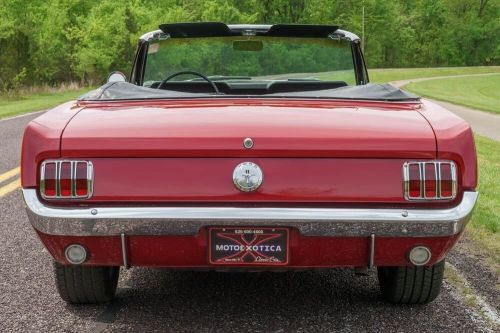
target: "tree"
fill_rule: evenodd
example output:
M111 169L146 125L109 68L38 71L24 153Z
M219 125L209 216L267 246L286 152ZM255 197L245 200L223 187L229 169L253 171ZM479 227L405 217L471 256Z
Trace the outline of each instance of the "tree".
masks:
M302 0L141 0L120 1L105 0L0 0L0 89L11 89L15 86L45 83L56 84L66 81L79 80L83 83L101 83L113 69L129 73L138 37L145 32L157 29L160 23L210 21L220 21L228 23L301 23L335 24L355 33L361 33L362 7L365 6L365 55L369 67L432 66L500 65L500 1L482 0Z

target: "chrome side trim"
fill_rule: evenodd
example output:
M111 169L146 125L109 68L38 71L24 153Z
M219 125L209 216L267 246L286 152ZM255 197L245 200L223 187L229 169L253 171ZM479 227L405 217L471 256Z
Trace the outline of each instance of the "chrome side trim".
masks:
M52 198L61 198L61 167L62 161L55 161L56 169L56 176L55 180L56 190L56 196ZM48 199L50 198L46 196L43 198ZM48 162L44 162L42 163L46 163Z
M425 164L423 163L418 163L419 167L420 186L420 197L418 198L424 198L425 194ZM410 199L409 193L408 196Z
M125 233L121 233L120 238L121 236L121 248L123 261L123 265L127 270L130 266L128 258L128 248L127 239Z
M451 168L452 186L452 197L450 198L454 198L456 196L458 188L457 171L457 169L455 163L451 163Z
M42 163L41 167L40 168L40 193L43 198L45 198L45 171L46 163Z
M435 170L436 188L436 196L438 197L442 197L441 186L441 162L436 162L435 165Z
M92 197L93 193L94 183L94 172L93 163L89 161L85 161L87 164L87 195L86 197L87 199ZM82 197L77 197L80 198Z
M213 225L280 226L295 227L305 236L323 236L370 237L375 234L379 237L425 237L450 236L462 231L470 218L478 196L478 192L465 192L461 202L456 207L441 209L362 209L338 208L275 208L259 207L255 208L231 207L63 207L50 207L40 201L35 189L22 189L29 219L34 228L43 233L54 235L95 236L119 236L123 233L129 235L196 235L200 228Z
M77 164L75 161L71 161L71 176L70 174L71 180L71 195L72 197L76 197L76 174Z
M374 267L375 263L375 234L371 234L370 237L370 244L369 259L369 263L368 267L371 269Z

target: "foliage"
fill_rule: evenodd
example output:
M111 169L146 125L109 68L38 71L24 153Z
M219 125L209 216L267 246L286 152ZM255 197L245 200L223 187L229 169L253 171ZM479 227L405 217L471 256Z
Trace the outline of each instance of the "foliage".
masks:
M252 50L234 50L233 42L242 42L242 37L231 37L210 38L169 39L151 44L148 53L147 63L144 78L145 82L161 81L170 75L177 72L187 70L200 72L209 76L215 75L228 76L275 76L279 77L284 74L289 78L296 77L309 77L314 73L321 73L330 71L333 80L339 80L339 73L343 74L342 79L350 84L355 84L355 80L350 43L343 40L334 41L325 39L269 37L254 36L243 40L258 43L261 47L258 51ZM300 72L298 76L293 75Z
M496 0L249 0L135 0L127 1L105 0L0 0L0 90L13 89L15 85L56 84L62 82L78 80L82 83L99 83L112 70L130 71L137 39L143 33L157 28L158 24L170 22L221 21L228 23L314 23L335 24L361 35L363 4L365 11L365 53L369 67L386 67L492 65L500 63L500 1Z

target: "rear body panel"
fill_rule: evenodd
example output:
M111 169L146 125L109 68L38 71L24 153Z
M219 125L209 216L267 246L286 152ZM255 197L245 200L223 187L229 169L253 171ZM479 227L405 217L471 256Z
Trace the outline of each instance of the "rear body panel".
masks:
M191 236L127 236L127 243L128 265L137 266L201 269L220 269L245 268L245 265L230 266L210 264L208 258L208 240L207 229L201 229L197 235ZM295 229L291 229L289 254L290 260L287 266L274 267L280 269L292 269L369 266L370 262L370 237L317 237L303 236ZM420 238L400 237L380 237L375 239L374 265L385 266L406 266L410 264L406 255L413 246L421 245L429 247L433 254L430 264L438 263L453 246L459 238L460 234L448 237L424 237ZM39 237L56 260L67 265L63 250L70 244L80 244L86 247L91 256L85 264L116 266L124 265L120 237L92 237L58 236L49 235L38 232ZM246 268L259 269L254 264ZM273 267L265 266L264 269L272 269Z
M404 204L401 181L401 166L405 160L401 159L319 158L211 158L92 158L95 172L93 195L91 199L78 201L96 203L130 202L141 203L172 203L176 202L217 203L319 203L393 203ZM253 162L259 165L263 171L264 181L257 191L248 193L240 192L233 183L232 176L234 168L240 163L248 161Z
M183 107L175 106L83 108L67 125L61 138L61 156L65 158L91 158L96 171L93 202L133 201L138 202L302 202L403 203L400 179L402 157L416 159L431 159L435 157L436 147L433 131L421 115L413 110L339 106L328 108L313 106L306 107L284 106L236 106L230 104L214 107ZM246 161L254 162L263 169L265 180L257 192L241 193L232 183L232 173L235 166ZM251 149L244 149L242 140L250 136L255 144Z
M407 216L406 208L424 208L430 210L457 206L465 189L474 190L477 181L474 144L469 126L458 117L430 103L394 103L336 100L223 99L219 100L131 101L69 104L51 111L28 125L23 143L22 184L25 189L38 188L40 162L46 159L80 159L92 161L95 173L94 194L90 200L62 201L43 201L50 207L95 207L97 215L99 207L154 206L176 206L275 207L368 207L375 209L401 207L401 216ZM74 236L38 233L42 241L57 261L66 264L63 250L70 244L79 243L91 252L86 265L123 265L126 253L128 265L204 269L228 269L208 263L207 228L203 227L195 234L183 236L176 234L140 235L136 234L89 236ZM290 260L286 268L354 267L370 265L371 237L307 236L290 226ZM456 200L440 202L406 202L402 190L402 164L409 160L429 160L445 159L457 162L459 191ZM461 230L454 230L441 238L432 235L406 236L377 236L374 231L374 265L409 266L408 250L417 245L429 246L433 254L429 265L442 259L459 238ZM232 171L237 164L248 161L258 164L263 169L264 179L262 186L256 192L242 193L232 183ZM242 142L247 136L254 140L253 149L245 149Z

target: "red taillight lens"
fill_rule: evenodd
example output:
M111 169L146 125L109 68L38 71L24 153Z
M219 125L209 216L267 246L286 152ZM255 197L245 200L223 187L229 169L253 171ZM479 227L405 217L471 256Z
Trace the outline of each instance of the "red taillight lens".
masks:
M76 191L76 195L79 196L87 196L88 194L88 172L87 163L79 162L76 165L76 175L75 179Z
M425 197L428 198L435 198L437 194L437 183L436 168L434 163L425 163L425 167L424 168L425 172L424 175L424 179Z
M88 198L92 195L93 177L93 167L91 162L83 161L68 161L47 161L42 163L42 176L40 182L40 189L42 197L48 199L52 199L56 198L61 199Z
M417 164L412 164L410 165L409 166L409 197L414 198L419 198L421 195L421 183L420 166Z
M43 182L42 193L47 197L55 197L56 195L56 178L57 178L56 174L57 170L56 163L46 163L42 169L43 174L42 175Z
M407 200L429 200L452 199L456 196L457 186L456 167L453 162L445 161L427 161L425 162L407 162L403 165L404 185L404 195Z
M441 196L444 197L453 197L454 187L454 181L453 172L454 174L453 166L449 164L441 164L440 166L441 184Z
M71 173L72 163L68 162L62 162L60 165L60 196L64 197L68 197L72 196L72 175Z

